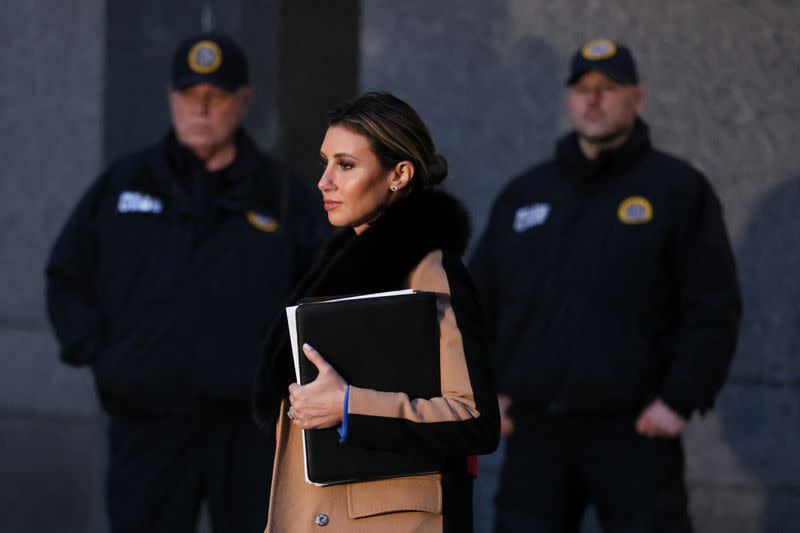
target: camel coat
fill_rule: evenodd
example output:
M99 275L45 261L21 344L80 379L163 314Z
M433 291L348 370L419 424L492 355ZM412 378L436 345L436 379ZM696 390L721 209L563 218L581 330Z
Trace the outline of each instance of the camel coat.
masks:
M499 439L499 426L496 397L491 388L481 314L471 281L448 237L459 234L426 230L430 225L418 226L412 221L425 222L425 217L447 209L449 197L438 192L428 205L411 199L402 201L403 209L388 208L377 225L358 237L339 238L324 254L322 271L312 272L303 296L346 294L405 288L436 293L440 328L440 354L441 396L429 399L411 399L404 394L377 391L351 386L348 409L348 431L345 445L401 451L425 452L441 459L442 471L432 474L318 487L305 482L301 430L284 415L289 403L284 397L277 412L277 439L267 533L335 532L468 532L472 530L472 473L468 471L469 455L493 452ZM377 249L390 242L394 256L383 264L375 264L386 250ZM285 372L286 365L273 359L270 376ZM276 350L291 360L280 342ZM399 283L389 281L405 269ZM438 202L446 202L442 209L429 210ZM370 272L385 274L370 281ZM402 263L410 258L414 260L410 268ZM343 279L353 272L352 280Z

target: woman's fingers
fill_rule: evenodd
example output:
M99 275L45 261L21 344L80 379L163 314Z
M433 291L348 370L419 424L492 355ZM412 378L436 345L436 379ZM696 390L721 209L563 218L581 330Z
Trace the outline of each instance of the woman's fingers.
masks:
M305 429L312 429L331 426L340 420L343 407L343 398L340 403L331 393L319 388L320 383L313 382L304 386L294 384L290 385L289 401L294 417L293 422ZM342 402L342 406L337 405Z
M308 402L299 401L295 404L291 405L292 414L291 421L303 429L315 429L319 428L330 427L330 415L327 409L325 409L318 405L308 404Z
M307 343L303 344L303 350L308 360L312 362L317 368L320 373L327 370L331 368L329 364L325 360L322 356L317 350Z
M314 381L304 385L300 385L296 383L289 385L289 401L293 409L294 423L305 429L311 429L332 427L341 422L344 415L344 401L347 385L332 366L328 364L320 353L310 345L304 343L303 350L306 356L318 369L319 374Z

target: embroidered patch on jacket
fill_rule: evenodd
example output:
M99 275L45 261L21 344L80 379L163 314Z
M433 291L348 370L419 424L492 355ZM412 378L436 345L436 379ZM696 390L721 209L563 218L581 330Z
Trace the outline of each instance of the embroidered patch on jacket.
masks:
M222 60L222 55L220 47L214 42L209 40L204 40L195 44L188 53L188 64L192 71L199 74L210 74L217 70L221 64Z
M161 213L163 209L163 204L161 200L141 192L131 191L122 191L118 199L117 210L121 213L135 212L144 213Z
M639 196L632 196L622 201L618 207L617 214L620 221L626 224L643 224L652 220L653 214L653 208L651 204L646 198Z
M262 231L270 233L274 232L278 229L279 225L277 220L271 216L260 214L254 211L247 211L246 217L249 223L256 228Z
M542 225L548 217L551 208L549 204L545 203L537 203L516 209L513 228L517 232L522 232L532 227Z

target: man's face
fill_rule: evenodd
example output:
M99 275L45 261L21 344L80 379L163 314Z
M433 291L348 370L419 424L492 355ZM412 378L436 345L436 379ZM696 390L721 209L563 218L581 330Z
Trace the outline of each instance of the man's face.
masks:
M626 134L632 129L644 101L643 90L637 85L624 85L613 81L598 71L592 70L580 77L569 89L567 101L567 108L573 124L580 137L591 143L608 143Z
M179 142L197 152L206 152L233 142L235 132L245 115L251 99L251 91L247 88L242 88L234 92L228 92L207 83L201 83L179 90L174 90L169 93L169 101L173 124Z

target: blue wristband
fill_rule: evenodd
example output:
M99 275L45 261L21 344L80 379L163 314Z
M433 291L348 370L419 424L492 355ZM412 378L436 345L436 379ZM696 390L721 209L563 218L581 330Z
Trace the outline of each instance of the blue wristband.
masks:
M344 412L343 419L341 425L337 429L339 436L339 443L345 443L347 439L348 413L349 400L350 386L348 385L346 390L344 402Z

